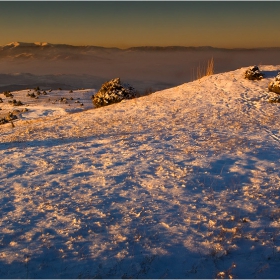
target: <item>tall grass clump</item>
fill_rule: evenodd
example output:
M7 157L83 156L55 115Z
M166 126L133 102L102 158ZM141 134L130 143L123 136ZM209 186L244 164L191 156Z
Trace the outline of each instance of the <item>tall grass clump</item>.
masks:
M213 57L207 62L207 66L200 66L200 63L196 70L196 76L195 73L195 69L193 69L193 73L192 74L193 80L198 79L200 79L205 76L209 76L214 74L214 61Z

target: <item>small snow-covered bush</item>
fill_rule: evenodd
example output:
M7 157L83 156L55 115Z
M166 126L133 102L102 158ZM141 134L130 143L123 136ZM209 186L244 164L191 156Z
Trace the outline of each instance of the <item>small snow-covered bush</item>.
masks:
M0 118L0 125L3 124L7 123L8 121L4 118Z
M251 67L245 71L245 78L251 80L260 80L264 78L264 74L260 72L259 68L257 67L259 66L253 66Z
M125 99L131 99L136 97L136 92L134 88L127 84L121 84L120 78L115 78L103 84L100 89L96 94L92 96L92 100L95 107L101 107L120 102Z
M13 105L14 106L20 106L24 104L19 100L18 101L14 99L13 100L9 100L8 103Z
M13 95L13 93L12 95L10 91L6 91L2 93L7 97L11 97L12 99Z
M30 93L27 93L26 97L27 96L33 98L37 97L36 96L34 93L34 92Z
M276 75L275 80L270 83L268 87L269 91L279 94L280 94L280 71L277 76Z
M8 115L3 118L0 118L0 124L4 124L10 122L11 122L16 119L17 119L17 116L15 115L11 112L9 112Z
M269 99L268 102L273 103L280 103L280 97L273 97Z

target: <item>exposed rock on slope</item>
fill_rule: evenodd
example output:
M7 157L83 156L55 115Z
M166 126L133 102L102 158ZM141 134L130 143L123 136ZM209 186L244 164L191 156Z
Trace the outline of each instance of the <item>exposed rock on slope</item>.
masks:
M250 68L246 70L245 74L245 78L249 79L250 80L259 80L263 79L264 75L264 74L260 72L259 68L257 66L254 66L250 67Z
M129 85L125 84L121 84L120 78L115 78L103 84L97 94L96 94L92 97L94 106L96 107L100 107L105 106L122 101L124 99L131 99L135 97L136 97L136 92L134 88Z
M277 76L276 76L274 81L270 82L269 86L268 87L269 91L276 92L274 93L280 94L280 71Z

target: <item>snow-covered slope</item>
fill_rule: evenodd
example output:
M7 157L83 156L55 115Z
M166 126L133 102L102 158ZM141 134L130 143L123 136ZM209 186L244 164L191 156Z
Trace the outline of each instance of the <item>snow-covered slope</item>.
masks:
M279 155L280 139L279 125L280 105L269 103L268 83L279 72L280 66L259 66L266 76L262 81L250 81L242 78L246 68L208 77L136 99L124 101L104 108L87 110L82 112L15 121L13 128L10 123L0 126L0 201L0 275L4 278L227 278L279 278L280 241L279 178L280 159Z
M8 96L8 97L3 94L0 96L3 102L0 105L0 119L6 116L10 112L17 115L18 119L22 119L26 120L30 119L34 120L42 117L56 115L60 115L82 111L93 108L93 104L91 98L95 94L96 90L92 89L66 90L59 89L55 90L49 89L41 89L38 91L34 89L25 89L27 90L16 91L11 93L12 96ZM13 106L13 100L22 102L22 106Z

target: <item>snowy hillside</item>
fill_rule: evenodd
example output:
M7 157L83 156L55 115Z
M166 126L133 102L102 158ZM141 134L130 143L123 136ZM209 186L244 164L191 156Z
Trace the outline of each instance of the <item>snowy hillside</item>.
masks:
M146 96L102 108L73 113L57 110L44 118L45 107L32 112L32 106L14 122L14 127L9 123L0 126L0 243L0 274L2 278L229 278L280 278L280 191L279 176L280 158L279 103L269 103L268 98L275 95L267 91L268 84L280 70L279 66L260 66L266 77L261 81L250 81L243 78L246 68L211 76ZM14 99L23 92L14 92Z

